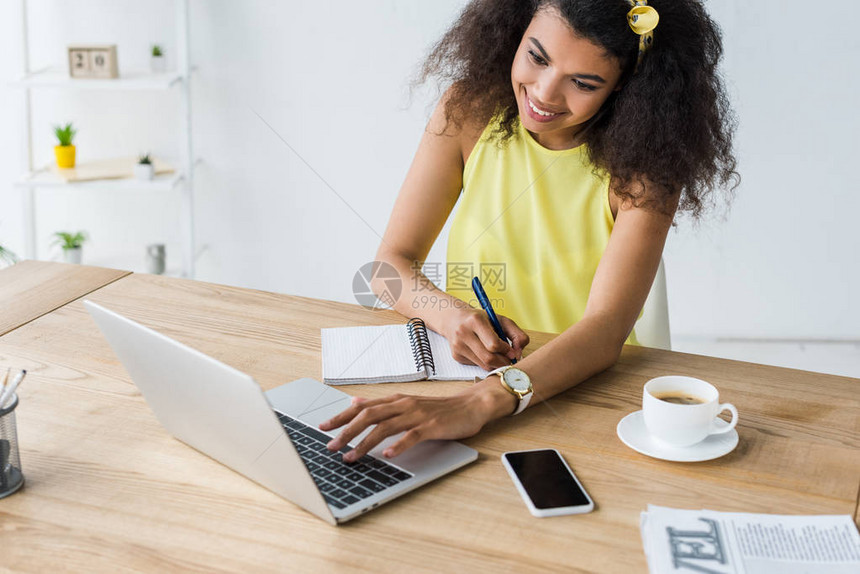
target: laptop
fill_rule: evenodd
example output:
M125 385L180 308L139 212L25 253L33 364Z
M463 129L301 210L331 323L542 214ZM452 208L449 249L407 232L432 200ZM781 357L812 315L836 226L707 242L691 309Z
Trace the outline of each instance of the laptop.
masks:
M303 378L264 392L252 377L146 327L90 301L83 301L85 306L162 425L176 438L333 525L343 523L477 459L477 451L458 442L437 440L422 442L396 457L386 460L380 453L400 435L387 439L355 463L345 464L341 458L349 446L331 454L324 446L333 436L319 430L318 425L348 407L352 397L313 379ZM357 445L370 429L351 442Z

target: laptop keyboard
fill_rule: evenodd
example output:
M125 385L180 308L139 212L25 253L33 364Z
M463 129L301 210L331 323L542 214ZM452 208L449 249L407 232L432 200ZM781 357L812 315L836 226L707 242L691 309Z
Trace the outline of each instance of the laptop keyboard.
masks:
M343 462L342 455L353 448L348 445L338 451L330 451L325 447L332 437L295 419L276 411L279 419L328 504L340 509L394 486L414 476L373 456L365 455L353 463Z

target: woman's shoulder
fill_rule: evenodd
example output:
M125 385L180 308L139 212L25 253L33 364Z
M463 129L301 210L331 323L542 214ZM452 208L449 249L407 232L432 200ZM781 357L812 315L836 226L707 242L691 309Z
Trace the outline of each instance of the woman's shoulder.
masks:
M428 130L435 135L452 138L459 148L464 166L475 146L482 136L488 124L489 119L483 118L476 118L460 110L452 108L451 99L451 89L450 87L440 99L428 123Z

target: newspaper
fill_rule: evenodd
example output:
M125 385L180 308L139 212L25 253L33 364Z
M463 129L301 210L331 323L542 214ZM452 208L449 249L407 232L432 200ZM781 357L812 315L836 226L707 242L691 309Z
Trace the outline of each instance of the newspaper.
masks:
M650 574L682 574L693 573L726 574L860 574L860 534L849 515L809 516L733 513L704 510L682 510L651 505L641 515L640 529Z

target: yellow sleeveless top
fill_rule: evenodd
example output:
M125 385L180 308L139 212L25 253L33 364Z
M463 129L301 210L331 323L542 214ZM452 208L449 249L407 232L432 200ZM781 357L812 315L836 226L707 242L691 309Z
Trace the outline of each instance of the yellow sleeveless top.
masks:
M496 312L511 318L522 328L560 334L583 317L592 281L614 225L609 199L609 176L595 172L584 145L568 150L550 150L541 146L518 121L515 136L501 146L491 133L499 120L493 120L486 128L465 164L460 204L452 222L447 247L446 292L481 308L471 289L471 277L479 276ZM637 344L632 333L627 342Z

